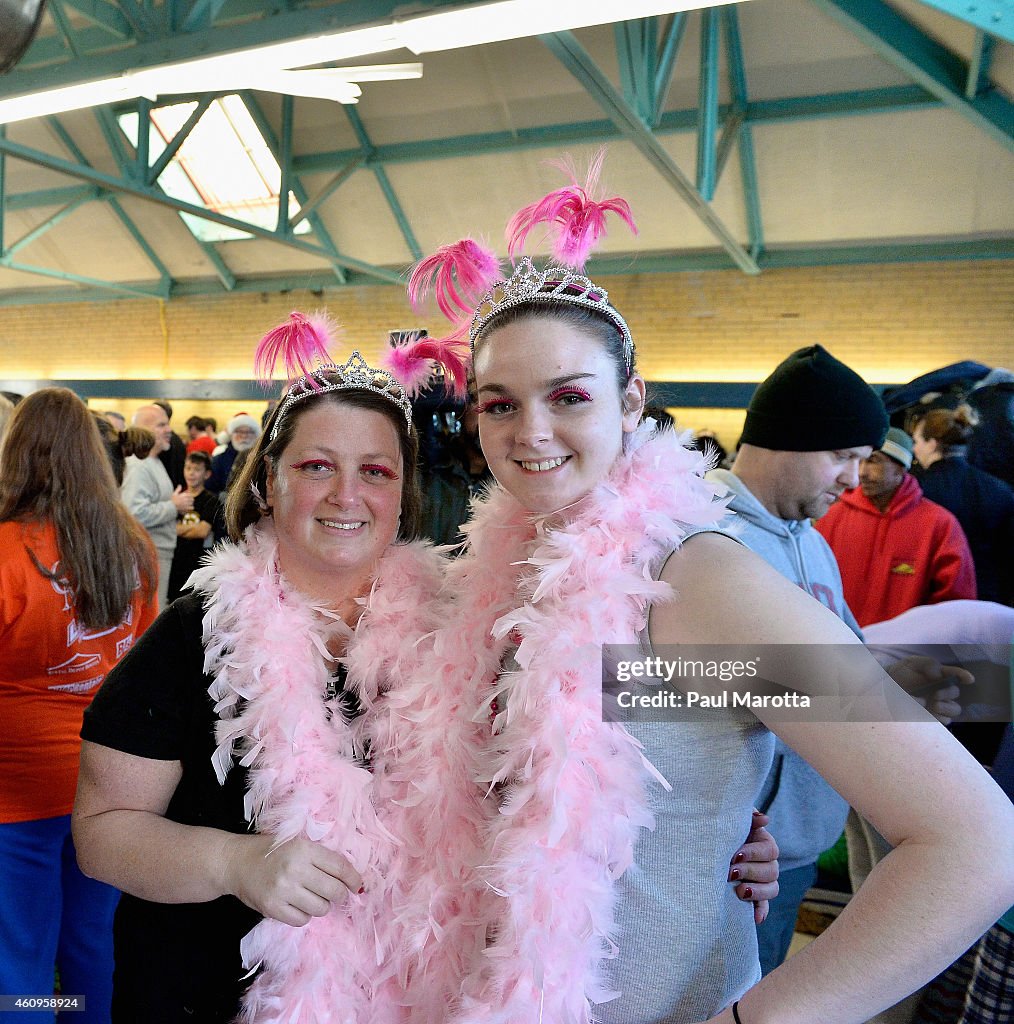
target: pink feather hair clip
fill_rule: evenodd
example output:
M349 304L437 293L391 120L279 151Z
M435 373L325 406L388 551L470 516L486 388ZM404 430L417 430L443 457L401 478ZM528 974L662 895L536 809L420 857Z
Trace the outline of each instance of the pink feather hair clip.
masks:
M441 339L430 339L424 331L410 331L396 339L392 337L391 346L381 357L381 365L399 381L411 397L416 397L435 380L437 363L443 369L443 379L447 388L455 398L463 399L467 393L468 349L467 340L453 336Z
M267 333L260 341L255 351L254 370L257 380L265 387L271 386L276 366L281 362L290 381L305 375L311 387L316 388L320 386L312 375L316 362L327 364L333 362L328 349L333 343L337 327L326 313L318 312L308 315L293 310L287 321Z
M551 162L571 177L571 185L555 190L537 202L523 208L513 216L507 227L508 252L512 261L523 246L530 232L540 224L549 225L553 238L551 251L554 258L565 266L579 271L583 269L589 255L606 231L606 215L611 212L617 214L637 235L637 228L627 202L619 197L603 198L599 195L601 171L606 149L600 149L591 162L583 186L579 182L571 160Z
M384 365L402 384L410 394L416 395L432 380L435 362L443 367L446 383L456 397L463 398L467 392L468 349L467 334L473 313L482 296L502 278L501 261L490 249L469 237L452 244L442 246L431 256L418 263L413 270L408 285L409 298L415 308L420 308L432 290L440 312L454 325L447 337L435 339L419 334L392 347L384 356Z
M409 298L415 308L420 307L432 288L440 312L452 323L459 323L464 317L469 320L480 297L501 277L500 259L489 249L469 237L457 242L442 246L432 255L419 262L412 271L408 287Z

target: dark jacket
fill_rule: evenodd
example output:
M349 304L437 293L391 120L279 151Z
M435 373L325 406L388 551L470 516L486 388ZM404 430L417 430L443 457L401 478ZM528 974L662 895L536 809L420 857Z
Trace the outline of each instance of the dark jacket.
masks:
M919 471L917 476L925 496L951 511L961 524L969 543L975 565L979 598L1014 606L1014 489L999 479L971 465L962 456L948 456Z

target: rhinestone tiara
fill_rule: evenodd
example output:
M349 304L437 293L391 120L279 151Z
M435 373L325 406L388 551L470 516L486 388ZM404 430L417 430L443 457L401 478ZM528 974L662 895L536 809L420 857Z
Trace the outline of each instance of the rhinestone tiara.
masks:
M528 303L574 305L596 311L610 321L618 330L623 340L623 353L628 372L633 365L634 345L631 333L625 320L608 301L608 292L585 276L558 264L550 264L541 273L526 255L520 259L511 276L496 283L481 299L472 318L469 333L470 345L474 354L475 343L492 321L503 311Z
M380 395L400 408L404 415L408 426L412 426L412 407L401 384L386 370L371 368L356 349L344 365L328 364L319 366L309 374L300 377L289 386L279 408L270 436L270 442L274 441L279 431L280 424L291 407L303 399L328 392L343 390L365 390Z

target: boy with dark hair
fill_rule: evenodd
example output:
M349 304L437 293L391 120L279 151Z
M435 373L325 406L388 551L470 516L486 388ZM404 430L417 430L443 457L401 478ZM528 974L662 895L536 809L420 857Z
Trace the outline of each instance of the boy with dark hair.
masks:
M211 474L211 459L205 452L194 451L187 454L184 466L184 476L188 493L193 499L193 510L179 516L176 525L177 543L171 569L168 592L168 602L179 596L190 575L199 565L202 554L225 535L224 515L221 503L216 495L204 488Z

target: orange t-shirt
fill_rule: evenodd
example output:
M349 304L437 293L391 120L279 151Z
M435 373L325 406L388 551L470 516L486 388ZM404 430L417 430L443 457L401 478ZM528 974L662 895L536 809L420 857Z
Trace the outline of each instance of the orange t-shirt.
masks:
M156 601L146 602L137 588L124 621L112 629L89 631L75 617L73 595L40 574L29 556L26 544L45 568L52 569L59 559L53 525L4 522L0 524L0 823L24 822L69 814L76 789L83 712L107 673L155 618Z

